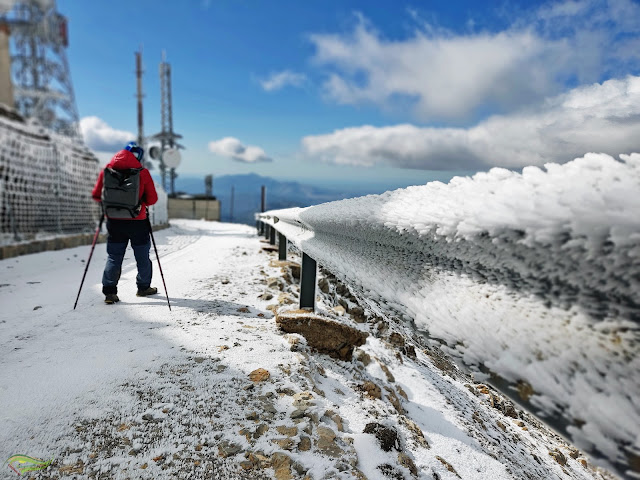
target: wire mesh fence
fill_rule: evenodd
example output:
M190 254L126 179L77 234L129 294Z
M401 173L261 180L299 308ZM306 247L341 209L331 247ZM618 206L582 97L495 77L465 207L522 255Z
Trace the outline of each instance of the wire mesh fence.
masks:
M90 192L99 170L98 160L85 146L74 144L72 140L56 135L41 128L5 118L0 117L0 243L5 244L31 240L57 234L83 233L95 226L99 213L99 207L92 201Z
M91 191L101 168L98 158L82 143L53 133L41 127L29 124L15 114L10 115L0 108L0 245L8 245L59 236L94 232L101 213L99 205L91 198ZM159 203L150 212L152 223L156 225L167 221L167 207L166 192L159 191Z

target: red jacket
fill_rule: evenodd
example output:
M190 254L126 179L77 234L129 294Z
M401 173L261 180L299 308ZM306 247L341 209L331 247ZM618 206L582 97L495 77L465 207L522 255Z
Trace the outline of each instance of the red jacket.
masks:
M145 167L140 173L140 188L141 210L139 215L132 220L142 220L146 219L146 207L155 204L158 198L153 181L149 172ZM142 166L133 153L127 150L122 150L114 155L110 162L105 166L118 170L133 168L141 168ZM101 202L101 198L103 186L104 171L102 169L92 191L92 196L95 201Z

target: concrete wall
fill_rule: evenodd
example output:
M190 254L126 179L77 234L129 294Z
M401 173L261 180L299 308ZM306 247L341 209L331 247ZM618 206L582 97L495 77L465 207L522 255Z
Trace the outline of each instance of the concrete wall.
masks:
M83 234L63 236L47 239L19 243L11 245L0 245L0 260L28 254L71 248L83 245L91 245L95 234ZM170 224L159 224L153 226L153 232L163 229L168 228ZM97 244L106 242L107 233L100 233L97 240ZM106 232L106 226L103 225L102 232Z
M211 221L220 221L220 202L215 199L193 199L169 198L168 203L168 211L169 219L175 218L196 219L203 219Z

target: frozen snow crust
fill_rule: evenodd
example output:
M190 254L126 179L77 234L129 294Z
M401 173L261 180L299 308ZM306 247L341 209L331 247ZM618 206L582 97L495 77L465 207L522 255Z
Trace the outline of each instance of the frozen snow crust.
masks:
M305 208L270 211L261 217L318 262L352 285L376 312L398 312L473 369L491 372L519 387L517 392L541 417L553 418L577 446L605 458L624 469L640 451L640 359L638 352L640 334L640 154L621 155L621 162L605 154L590 154L563 165L547 164L544 169L529 166L520 173L498 168L467 178L456 177L448 185L440 182Z

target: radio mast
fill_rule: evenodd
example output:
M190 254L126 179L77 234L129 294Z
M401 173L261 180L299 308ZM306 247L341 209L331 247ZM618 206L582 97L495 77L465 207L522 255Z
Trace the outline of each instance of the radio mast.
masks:
M143 72L142 67L142 45L139 52L135 52L136 62L136 68L137 90L136 96L137 100L137 113L138 135L137 142L142 148L146 150L143 125L143 100L144 96L142 86L142 76Z
M166 174L168 169L170 173L171 185L171 194L175 195L175 187L174 183L177 176L174 169L180 164L180 156L178 150L185 147L175 142L183 136L178 134L173 131L172 109L171 84L171 69L170 64L166 62L166 55L164 51L162 53L162 61L159 66L161 89L161 132L150 137L161 142L162 155L160 159L160 167L163 187L166 191Z
M80 139L79 120L65 48L69 45L67 19L56 11L55 0L23 0L10 3L4 2L4 7L0 12L0 27L9 32L10 48L11 80L13 84L14 106L23 117L35 119L43 126L65 136Z

